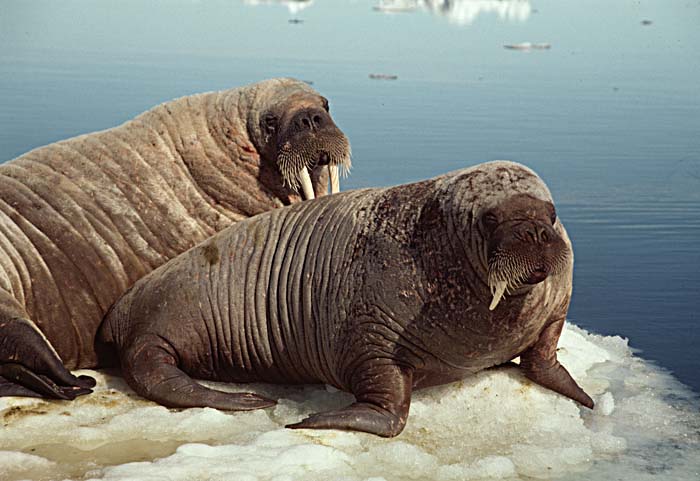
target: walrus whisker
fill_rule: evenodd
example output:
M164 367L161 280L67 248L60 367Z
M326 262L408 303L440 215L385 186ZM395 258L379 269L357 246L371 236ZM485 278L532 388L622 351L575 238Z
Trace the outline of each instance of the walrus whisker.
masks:
M489 265L488 282L492 296L492 301L489 306L489 310L494 310L502 299L507 295L511 295L514 291L522 287L537 268L537 263L530 258L512 254L499 249L493 253Z
M351 156L352 156L349 144L341 145L338 143L334 143L330 155L331 159L329 164L338 166L340 169L340 174L345 178L349 173L352 166Z
M293 189L298 189L299 185L296 175L292 175L292 165L296 164L294 157L296 157L295 153L291 152L291 146L287 143L281 148L277 158L277 162L281 175L284 184Z
M290 188L297 190L304 188L303 169L309 171L316 167L319 156L327 156L331 186L331 193L336 193L340 191L340 185L339 180L340 176L347 176L351 167L351 156L350 145L345 139L332 141L330 147L326 144L331 141L324 136L306 141L302 145L293 146L288 141L280 147L277 159L278 167L282 175L283 183Z
M537 258L534 254L524 255L499 248L491 254L489 262L488 281L492 299L489 309L493 310L503 298L525 285L530 277L537 271L544 268L549 275L557 275L564 269L569 259L569 254L567 250L561 250L553 255L545 255L543 259Z

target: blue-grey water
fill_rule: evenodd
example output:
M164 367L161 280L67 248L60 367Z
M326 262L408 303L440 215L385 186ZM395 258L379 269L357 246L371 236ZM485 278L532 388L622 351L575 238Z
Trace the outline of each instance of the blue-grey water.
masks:
M388 185L417 180L487 160L510 159L532 166L549 184L574 244L576 259L574 293L569 319L591 331L626 336L641 355L674 372L682 381L700 392L700 52L700 2L679 0L405 1L162 1L39 1L1 0L0 5L0 161L9 160L33 148L71 136L114 126L162 101L197 92L228 88L275 76L291 76L306 80L330 99L333 116L352 140L354 169L343 188ZM527 51L505 49L504 44L549 43L552 48ZM372 80L368 74L396 74L397 80ZM391 13L377 11L374 6L402 7Z

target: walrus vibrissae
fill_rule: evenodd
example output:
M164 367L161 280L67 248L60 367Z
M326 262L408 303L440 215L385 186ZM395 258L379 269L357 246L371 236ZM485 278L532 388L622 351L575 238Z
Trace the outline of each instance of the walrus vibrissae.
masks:
M520 367L531 380L592 408L593 403L556 359L556 345L566 317L572 286L573 253L566 232L558 218L548 189L536 174L522 165L498 160L421 182L389 188L352 191L270 212L236 224L139 280L113 307L100 330L99 340L117 349L126 381L141 395L170 407L206 406L237 410L267 407L275 402L250 393L229 394L203 387L189 377L234 382L326 383L355 394L356 402L347 408L312 416L290 427L351 429L394 437L406 425L412 389L453 381L520 356Z
M95 332L107 308L137 279L235 221L301 200L325 194L330 176L333 192L339 191L339 172L350 167L350 143L330 117L327 100L303 82L290 79L274 79L236 89L184 97L158 106L117 127L41 147L0 166L0 395L46 396L67 399L89 392L95 380L75 378L67 369L100 366L94 344Z

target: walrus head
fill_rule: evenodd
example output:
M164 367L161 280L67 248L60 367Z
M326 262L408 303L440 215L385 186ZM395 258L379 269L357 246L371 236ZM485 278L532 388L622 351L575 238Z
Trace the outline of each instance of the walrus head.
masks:
M328 177L331 184L331 194L339 191L339 176L348 172L351 166L351 153L349 141L330 116L328 101L304 83L296 81L289 80L280 91L281 94L267 101L265 106L259 113L260 151L262 156L275 164L285 186L302 193L306 199L312 199L327 190Z
M485 163L442 176L438 183L438 194L444 210L449 215L452 237L458 245L462 245L472 266L479 266L479 275L484 283L488 285L491 295L490 310L494 310L506 293L525 292L529 287L557 274L563 273L573 261L573 254L565 231L557 218L551 193L540 177L526 166L514 162L498 160Z
M526 285L536 284L543 281L549 276L562 272L567 265L570 254L570 250L563 238L558 234L555 227L557 220L555 209L552 203L527 194L520 193L506 198L495 206L484 211L481 215L480 221L486 237L486 255L488 267L488 284L493 297L488 309L494 310L506 292L510 292Z

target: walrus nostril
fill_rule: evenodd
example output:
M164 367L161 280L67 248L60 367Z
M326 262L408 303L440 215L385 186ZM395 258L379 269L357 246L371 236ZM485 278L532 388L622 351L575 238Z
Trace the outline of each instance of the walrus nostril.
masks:
M546 228L539 225L534 224L527 226L524 230L526 239L530 242L537 244L544 244L550 241L551 237Z
M325 117L315 109L304 109L296 114L292 122L296 129L303 131L311 131L325 127Z
M526 228L526 235L531 242L536 243L538 242L538 237L536 232L534 228Z

